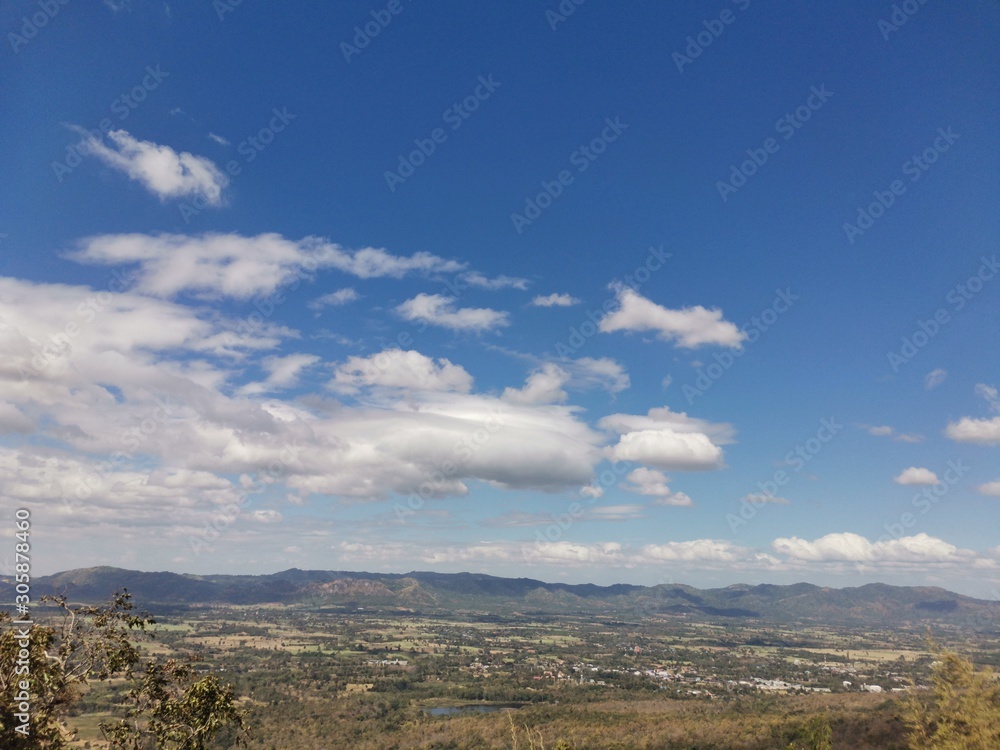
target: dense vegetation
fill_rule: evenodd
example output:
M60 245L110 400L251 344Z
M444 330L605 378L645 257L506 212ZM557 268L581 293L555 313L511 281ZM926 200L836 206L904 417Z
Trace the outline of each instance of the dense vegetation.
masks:
M341 607L160 605L157 620L134 614L127 595L99 607L73 606L62 600L37 615L31 643L33 736L27 741L13 733L13 682L0 680L0 747L20 750L71 747L185 750L229 750L244 742L250 750L408 750L501 748L562 750L704 748L755 750L1000 748L1000 687L987 665L997 661L1000 632L940 628L947 649L928 642L919 628L779 627L763 622L653 614L633 620L610 616L466 612L447 616ZM0 669L9 676L19 648L6 621L0 645Z

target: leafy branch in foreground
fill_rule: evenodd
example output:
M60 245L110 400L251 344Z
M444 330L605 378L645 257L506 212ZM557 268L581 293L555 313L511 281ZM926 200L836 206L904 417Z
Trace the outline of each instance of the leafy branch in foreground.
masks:
M118 591L106 606L69 605L65 597L44 597L61 612L51 624L36 623L25 634L12 626L10 615L0 611L0 746L7 750L64 750L74 736L63 719L83 688L92 681L124 680L128 687L125 697L124 718L102 723L101 728L112 747L127 750L204 750L210 740L224 728L235 728L237 745L245 744L246 730L245 713L237 708L233 688L220 682L215 675L196 680L193 668L176 660L143 659L136 642L156 620L145 614L134 614L131 594ZM17 717L15 696L22 692L22 682L27 682L31 720L27 729Z
M223 683L215 676L207 676L195 682L192 667L175 660L168 660L164 663L148 662L141 678L134 680L126 698L126 717L117 721L100 723L101 729L113 748L128 750L144 750L150 747L178 750L204 750L213 736L226 727L234 725L239 731L234 743L244 747L246 730L243 711L237 709L233 686Z
M932 668L932 687L929 695L910 695L903 705L903 719L909 730L909 739L911 750L994 750L1000 746L1000 682L990 669L977 670L971 661L957 653L944 649L931 639L929 648L938 658Z

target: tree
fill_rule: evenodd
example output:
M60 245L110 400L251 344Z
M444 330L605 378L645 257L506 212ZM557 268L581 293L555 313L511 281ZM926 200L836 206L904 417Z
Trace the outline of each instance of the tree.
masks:
M0 745L5 750L62 750L74 736L63 719L84 685L96 680L123 679L128 686L122 718L102 723L101 728L112 747L124 750L204 750L212 737L227 727L236 730L235 745L245 745L246 729L245 714L237 708L233 689L211 675L196 681L193 668L179 661L143 658L136 643L156 621L146 614L134 615L131 594L122 590L103 606L71 606L64 597L45 597L61 611L51 624L36 623L29 628L18 627L6 612L0 614Z
M903 704L903 719L909 730L909 743L912 750L994 750L1000 746L1000 683L989 669L978 671L970 660L954 652L945 650L932 641L931 648L938 658L932 668L932 688L929 696L911 695Z

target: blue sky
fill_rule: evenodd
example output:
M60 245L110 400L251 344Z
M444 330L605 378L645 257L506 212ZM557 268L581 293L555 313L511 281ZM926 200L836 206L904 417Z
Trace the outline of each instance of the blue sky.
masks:
M0 327L5 363L0 401L0 489L12 507L32 510L37 572L99 564L196 572L266 572L287 568L472 570L553 580L724 585L736 582L929 583L1000 600L1000 429L997 241L1000 7L991 2L863 3L852 9L755 2L475 4L432 9L412 2L303 4L14 1L0 11L4 129L0 158Z

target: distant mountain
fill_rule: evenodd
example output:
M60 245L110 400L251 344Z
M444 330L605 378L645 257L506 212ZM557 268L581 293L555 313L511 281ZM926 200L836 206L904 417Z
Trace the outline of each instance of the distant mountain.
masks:
M933 587L904 587L876 584L838 589L803 583L788 585L738 585L703 590L680 584L663 584L655 586L548 583L528 578L505 578L481 574L419 572L388 574L342 571L308 571L293 569L266 575L192 575L163 572L142 572L109 567L76 569L33 580L33 595L62 594L74 601L103 602L116 590L128 589L142 607L149 609L156 605L245 605L271 603L317 607L337 607L434 612L473 612L506 615L528 612L542 614L577 613L606 614L632 619L651 615L831 624L887 626L936 621L999 627L1000 603L980 600ZM0 580L0 601L11 602L15 593L12 580Z

